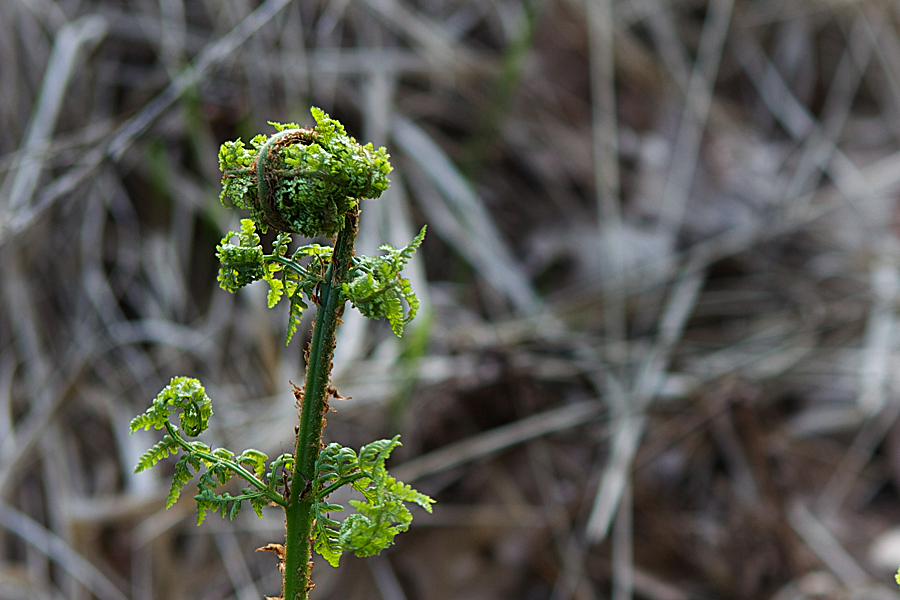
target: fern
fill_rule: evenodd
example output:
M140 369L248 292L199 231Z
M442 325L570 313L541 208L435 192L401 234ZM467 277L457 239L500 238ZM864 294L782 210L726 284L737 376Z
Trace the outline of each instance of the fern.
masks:
M423 242L426 229L424 226L410 244L400 249L387 245L380 246L380 250L385 251L386 255L374 257L361 257L354 260L354 267L349 281L343 284L342 291L349 301L365 316L372 318L386 318L396 336L401 336L405 325L409 323L416 316L419 306L418 300L411 288L409 280L400 276L404 267L415 251ZM404 316L401 300L406 302L409 311Z
M360 557L375 555L392 544L397 534L408 529L413 517L404 502L415 502L430 512L433 499L390 477L384 465L392 450L400 444L398 435L390 440L379 440L362 447L358 455L351 449L332 443L322 450L316 469L317 473L314 487L317 491L315 502L316 522L314 528L315 550L333 566L337 568L342 551L350 551ZM365 501L350 500L349 504L358 512L347 517L342 524L330 518L328 513L344 510L343 506L329 503L326 498L335 488L348 484L362 494Z
M302 319L302 314L304 309L309 307L303 300L298 287L297 291L290 295L290 305L285 345L289 344L299 325Z
M233 520L247 503L259 517L265 507L274 504L284 508L287 538L281 550L284 599L305 600L312 587L310 545L334 567L345 550L367 557L391 545L396 534L408 528L413 516L406 505L415 502L430 512L433 499L390 477L384 464L400 439L380 440L362 447L359 452L333 443L321 449L327 396L336 395L329 383L336 330L347 301L368 317L387 319L397 336L416 314L419 303L402 271L424 238L425 229L406 247L381 246L382 256L357 258L353 248L359 225L359 199L376 198L388 187L391 168L385 149L357 143L339 122L313 107L314 129L301 128L296 124L271 123L276 133L223 143L219 152L223 205L249 210L237 231L228 231L215 249L220 265L217 277L220 287L233 293L258 280L267 282L266 305L271 309L287 298L288 312L286 343L290 343L310 303L317 307L303 394L295 394L300 404L300 422L296 432L296 455L282 454L270 460L263 452L250 449L237 454L225 448L213 448L197 438L208 428L212 407L203 387L195 378L174 377L143 414L132 419L130 431L163 429L162 438L140 457L135 471L147 470L169 456L178 456L165 507L173 507L192 480L197 479L197 523L201 524L211 512ZM350 486L362 497L348 502L354 512L341 522L329 516L346 508L328 500L331 493L343 486ZM332 237L334 246L307 244L292 249L292 233L310 237ZM278 232L267 255L259 235L271 227ZM247 484L237 494L230 484L235 477Z
M264 453L253 449L249 449L244 451L238 456L236 460L238 464L251 466L257 477L262 477L266 470L266 461L268 460L268 456Z
M333 567L337 567L343 550L340 539L339 531L336 527L340 525L335 521L330 521L329 526L321 525L317 519L314 528L314 550L321 556Z
M199 461L189 454L185 454L177 461L172 483L167 499L166 504L167 509L174 505L179 498L181 492L186 485L190 482L194 475L190 469L192 466L195 472L199 470Z
M217 278L221 287L227 291L234 292L253 282L263 278L265 274L264 256L259 236L256 231L255 223L250 219L242 219L240 231L229 231L222 239L216 250L221 264ZM230 241L237 236L238 243L234 244Z
M273 243L272 254L264 254L257 231L257 224L251 219L242 219L240 232L229 231L217 248L217 255L221 263L218 278L221 288L233 293L257 280L264 280L268 283L267 304L270 309L274 307L286 296L290 299L286 343L289 344L302 318L303 311L309 307L303 295L315 302L315 290L323 283L333 248L316 244L301 246L288 258L287 253L292 240L290 234L280 233ZM237 245L230 242L235 236L239 239Z
M226 506L232 506L229 515L232 519L238 512L243 501L247 500L261 517L261 508L271 503L284 505L286 501L283 494L276 489L278 469L282 469L282 479L285 486L289 485L289 480L283 471L286 465L292 465L294 459L289 455L282 455L267 466L268 456L258 450L248 449L237 456L226 448L212 448L201 441L187 441L184 436L197 436L206 429L212 412L211 402L197 379L176 376L159 394L145 413L134 418L131 423L131 433L141 429L166 429L167 433L139 458L135 472L139 472L150 468L171 455L183 453L176 463L171 486L166 501L166 508L174 506L183 490L196 474L200 473L198 488L198 525L210 510L226 515ZM251 485L239 496L215 493L218 487L226 483L236 475ZM174 412L178 414L177 426L171 421Z
M311 112L317 124L314 129L302 129L293 124L270 123L278 132L270 136L260 135L253 138L247 148L241 140L224 143L219 153L220 169L223 173L223 188L220 198L223 204L249 210L251 217L264 233L270 225L280 231L299 233L307 237L335 236L343 227L343 215L356 207L360 198L377 198L390 185L387 176L392 170L384 147L376 150L371 143L363 146L347 135L343 125L315 107Z
M136 466L134 472L138 473L154 466L161 460L168 457L169 455L177 453L178 449L177 445L171 436L165 435L162 440L154 445L149 449L140 457Z
M157 421L156 416L147 412L144 413L135 417L134 417L130 423L130 431L133 433L140 429L148 430L152 427L159 429L163 426L156 427Z
M303 312L309 306L303 299L304 295L313 301L315 291L324 281L326 271L333 249L316 244L300 246L289 259L285 257L290 237L283 234L275 242L272 255L264 256L268 271L264 279L269 283L268 306L272 309L286 294L289 299L289 311L286 344L289 344L302 318ZM300 262L307 258L311 258L305 266ZM280 272L281 279L276 278Z
M203 387L198 380L186 377L175 377L170 382L157 396L145 413L134 418L130 424L131 434L140 429L149 430L150 428L161 429L169 423L169 417L173 411L178 410L181 427L190 436L197 436L208 427L208 421L212 413L211 403Z

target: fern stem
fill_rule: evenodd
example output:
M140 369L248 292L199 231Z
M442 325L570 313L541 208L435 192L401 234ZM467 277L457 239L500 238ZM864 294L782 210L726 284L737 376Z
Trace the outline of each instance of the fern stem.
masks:
M240 464L234 461L221 458L211 453L197 449L188 442L182 438L178 430L167 422L165 425L167 431L174 441L187 453L192 454L213 463L222 464L226 466L254 487L261 491L265 496L275 503L282 506L286 506L286 502L283 497L270 489L267 484L258 478Z
M337 237L333 254L321 287L313 334L308 353L306 379L301 407L293 476L286 514L285 570L283 596L284 600L304 600L308 599L311 563L311 537L314 515L313 505L316 493L309 493L304 484L315 478L315 466L322 444L322 431L325 416L327 387L331 372L336 330L345 303L340 286L346 279L353 257L355 240L358 228L358 214L355 209L346 215L344 226Z
M309 269L305 268L297 263L296 261L276 254L269 254L267 255L263 255L264 260L275 262L296 273L302 277L306 277L309 273ZM311 265L314 263L308 263Z
M369 477L367 474L360 472L353 474L337 480L328 486L318 491L316 495L319 500L321 500L325 498L333 492L345 485L351 484L361 479Z

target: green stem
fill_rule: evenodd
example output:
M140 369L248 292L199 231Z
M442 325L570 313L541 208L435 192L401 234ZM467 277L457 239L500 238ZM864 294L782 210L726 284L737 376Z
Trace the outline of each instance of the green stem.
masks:
M317 492L316 497L321 500L325 498L330 494L345 485L351 484L359 480L370 476L361 472L359 472L340 479L334 482L328 486Z
M283 596L284 600L307 600L310 587L311 549L311 536L314 517L313 505L316 494L307 492L306 482L312 482L315 476L315 466L322 444L322 432L327 404L327 387L331 372L336 330L344 305L341 286L346 279L353 255L353 248L358 228L358 213L353 211L346 215L344 227L337 237L334 251L321 288L312 339L309 346L306 379L302 401L292 482L286 514L285 570Z
M280 264L296 273L302 277L308 274L306 270L294 261L278 255L274 254L270 255L264 255L263 258Z
M223 464L233 471L275 503L282 506L286 506L286 501L281 495L274 492L261 480L238 463L227 459L223 459L209 452L198 450L192 445L181 437L177 429L169 423L165 423L166 430L175 442L187 453L196 455L210 462Z

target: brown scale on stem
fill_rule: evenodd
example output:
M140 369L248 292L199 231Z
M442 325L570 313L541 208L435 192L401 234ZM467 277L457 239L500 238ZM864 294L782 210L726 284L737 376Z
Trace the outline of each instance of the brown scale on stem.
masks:
M283 578L285 571L285 549L284 545L275 543L270 543L265 546L256 549L255 552L269 552L274 554L279 558L278 568ZM282 581L282 589L280 597L272 597L266 596L265 600L283 600L284 592L284 586Z

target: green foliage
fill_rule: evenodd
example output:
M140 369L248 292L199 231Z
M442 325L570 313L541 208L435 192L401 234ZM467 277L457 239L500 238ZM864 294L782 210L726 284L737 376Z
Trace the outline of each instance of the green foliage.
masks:
M248 284L261 279L266 281L270 288L267 297L268 306L272 308L286 296L290 299L286 344L290 342L308 304L303 296L316 303L315 292L324 281L333 248L316 244L301 246L288 256L291 237L288 233L280 233L274 241L272 254L264 254L254 220L242 219L240 232L229 231L217 248L217 255L221 263L218 279L223 289L234 292ZM426 230L424 226L409 245L399 249L389 245L380 246L385 255L355 257L347 282L342 284L342 293L363 315L372 318L386 318L395 334L401 336L405 325L412 321L417 313L419 302L407 279L401 276L402 270L423 241ZM230 243L233 237L238 237L238 244ZM408 308L404 314L404 301Z
M298 247L290 258L285 256L291 240L289 234L280 234L276 240L273 254L266 257L266 273L264 278L270 287L268 295L268 305L271 309L286 295L289 299L289 311L286 344L289 344L301 320L303 312L309 306L304 300L304 296L315 302L314 296L318 287L324 280L333 249L315 244ZM304 266L300 261L308 258Z
M358 455L351 449L335 443L330 444L322 450L316 465L316 478L313 486L316 491L315 506L316 523L314 528L315 550L336 568L342 551L351 551L361 557L375 555L392 544L394 536L408 529L413 517L404 502L413 502L430 512L433 499L390 477L384 465L394 447L400 446L399 435L390 440L379 440L362 447ZM329 517L328 513L344 510L343 506L328 502L327 497L332 491L347 483L364 496L364 501L350 500L349 504L358 512L349 516L341 523Z
M302 129L293 124L270 123L278 132L271 136L258 135L250 141L250 147L246 147L241 140L223 143L219 153L220 169L223 173L223 187L220 197L223 204L249 210L252 218L264 233L270 225L281 231L298 233L307 237L336 235L343 226L345 214L356 206L360 198L377 198L389 185L388 175L392 169L385 148L374 149L371 143L364 146L348 135L340 122L331 118L320 109L314 107L311 111L316 123L315 129Z
M196 498L198 507L198 526L209 512L217 512L232 519L237 515L243 502L247 501L261 518L261 508L271 503L286 504L283 494L277 489L279 481L286 489L293 466L293 456L285 453L267 464L268 456L258 450L248 449L237 456L225 448L214 449L200 441L187 441L182 434L195 437L208 428L208 420L212 413L211 402L197 379L176 376L160 393L146 412L131 421L131 431L166 428L167 434L140 457L135 472L149 469L162 459L183 452L175 466L175 471L166 502L166 508L170 508L179 498L183 490L196 474L200 474ZM251 487L244 488L237 497L227 492L219 494L215 489L231 480L236 475L245 480ZM170 417L175 410L179 411L178 427L171 422Z
M380 250L385 251L387 255L372 257L365 256L354 259L354 265L347 283L343 283L342 290L347 299L364 315L371 318L387 318L396 336L401 336L404 328L416 315L419 305L418 300L411 288L409 280L400 276L405 265L424 240L426 229L424 226L410 244L400 249L387 245L380 246ZM402 300L408 304L408 313L404 315Z
M315 293L324 278L332 249L316 245L302 246L289 259L290 231L310 237L321 234L334 235L343 227L344 215L355 207L359 198L376 198L387 188L390 165L384 148L374 149L371 143L363 147L347 134L341 123L314 107L311 111L317 123L315 129L300 129L294 124L269 123L278 131L273 136L256 135L247 148L241 140L223 143L218 157L224 180L221 198L224 204L250 210L251 219L242 219L240 232L228 232L216 249L221 265L218 277L221 287L231 292L262 278L269 284L268 305L273 308L285 296L290 299L286 343L290 342L308 304L304 297L315 303ZM348 280L340 283L343 295L368 318L387 318L396 336L415 317L419 304L407 278L401 277L402 269L424 239L425 227L413 241L401 250L388 245L380 247L387 255L355 258ZM265 231L270 224L280 230L271 255L264 254L256 228ZM299 263L303 257L315 257L306 267ZM238 244L230 243L235 236Z
M165 435L161 441L157 443L145 452L139 459L134 472L138 473L154 466L161 460L168 457L171 454L176 454L178 450L178 446L171 436Z
M169 492L167 496L166 507L167 509L172 507L180 497L181 492L188 483L193 479L194 473L190 472L192 467L194 472L200 471L201 463L200 458L190 452L182 455L176 463L175 472L173 476L173 481Z
M312 299L316 289L323 281L333 249L329 247L312 244L298 247L291 256L287 255L292 240L290 234L280 233L274 241L272 254L264 254L254 220L242 219L240 232L229 231L217 248L217 255L221 263L218 279L222 288L233 293L252 282L262 279L269 285L267 304L271 309L287 295L290 307L286 343L290 342L302 317L303 311L308 305L303 296ZM238 237L238 244L229 243L233 237Z
M237 232L233 231L228 232L217 247L217 255L221 264L217 279L222 288L232 293L251 283L265 277L264 256L260 239L253 221L249 219L242 219L241 224L241 230ZM231 239L238 237L238 244L232 244Z
M130 432L133 433L139 429L149 430L151 428L160 429L169 424L169 418L173 411L178 410L181 429L188 435L194 437L198 435L207 428L209 419L212 414L211 402L204 389L198 380L186 377L174 377L166 387L159 393L145 413L134 418L130 424ZM168 456L161 453L160 457ZM145 456L151 452L152 447Z
M316 551L336 567L344 551L368 557L391 545L397 533L407 530L413 518L406 503L417 503L430 513L433 500L389 476L384 464L400 438L375 441L358 452L333 443L320 451L321 431L309 415L319 415L325 407L335 330L347 300L369 318L386 318L398 337L416 314L419 303L408 282L400 273L424 239L425 227L408 246L399 249L385 244L382 257L353 256L359 199L376 198L388 187L391 168L385 149L357 143L340 123L314 107L315 129L304 129L295 124L270 123L277 133L253 137L246 146L241 140L222 144L218 159L223 176L222 204L248 210L251 218L241 220L240 230L227 232L217 247L219 286L232 293L260 279L268 284L267 303L271 309L287 297L289 306L287 337L289 343L309 302L317 305L316 327L308 352L309 363L297 437L298 458L285 453L270 461L264 453L250 449L238 455L224 448L214 449L199 440L187 441L207 429L212 410L210 401L197 379L174 377L145 413L132 420L131 431L165 428L164 437L140 457L135 472L151 468L162 459L179 454L165 506L173 506L189 483L197 477L198 526L210 512L234 519L246 501L260 517L264 506L276 504L285 510L288 535L283 556L283 597L295 600L309 596L310 538ZM363 498L348 501L356 511L340 523L328 515L346 508L328 501L330 493L348 484ZM337 237L334 248L316 244L302 245L291 252L292 235ZM259 232L266 233L270 226L278 232L269 255L264 252ZM239 478L247 484L236 494L221 487Z
M220 169L223 173L220 201L226 206L233 206L245 209L250 209L257 204L257 183L255 179L255 162L258 151L256 147L247 148L240 139L233 142L226 142L220 147L219 156L219 163Z

